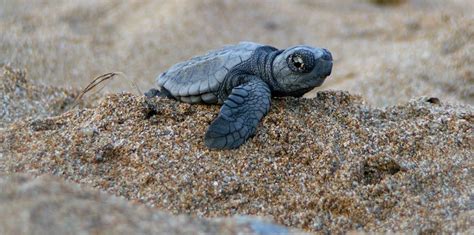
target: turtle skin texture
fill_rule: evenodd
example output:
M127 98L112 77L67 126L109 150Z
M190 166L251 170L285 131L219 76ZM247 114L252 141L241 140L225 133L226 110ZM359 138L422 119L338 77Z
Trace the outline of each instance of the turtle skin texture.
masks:
M209 127L204 138L205 145L211 149L232 149L237 148L247 141L255 132L259 122L269 111L271 103L271 97L290 96L299 97L316 87L321 85L327 77L331 74L333 62L331 53L327 49L300 45L281 50L274 47L250 42L241 42L241 43L224 47L201 56L194 57L186 61L176 64L156 78L158 89L152 89L144 94L149 97L162 96L184 102L194 104L202 103L207 104L222 104L219 114Z

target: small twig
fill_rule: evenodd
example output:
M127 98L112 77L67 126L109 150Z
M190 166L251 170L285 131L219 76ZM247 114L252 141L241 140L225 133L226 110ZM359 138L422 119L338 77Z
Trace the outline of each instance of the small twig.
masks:
M111 72L96 77L86 86L76 98L73 103L72 109L73 108L75 108L80 100L82 99L84 95L96 87L100 84L121 74L123 78L129 82L133 83L132 84L137 90L139 94L143 94L142 93L134 79L130 80L124 73L120 72ZM96 92L92 94L95 94L101 91L104 87L102 87Z
M139 95L143 94L137 83L136 83L135 79L127 77L123 72L115 72L116 75L121 75L122 77L133 85L137 91Z

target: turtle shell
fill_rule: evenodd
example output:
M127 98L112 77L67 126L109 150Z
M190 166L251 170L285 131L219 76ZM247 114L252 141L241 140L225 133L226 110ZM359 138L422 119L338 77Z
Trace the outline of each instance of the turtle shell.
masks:
M201 103L199 102L211 103L224 102L217 99L217 95L220 84L224 81L225 77L229 70L238 64L248 59L256 49L262 45L250 42L242 42L235 45L230 45L217 50L211 51L204 55L195 57L183 62L174 65L168 70L157 77L157 83L160 90L164 88L174 97L182 101L190 103Z

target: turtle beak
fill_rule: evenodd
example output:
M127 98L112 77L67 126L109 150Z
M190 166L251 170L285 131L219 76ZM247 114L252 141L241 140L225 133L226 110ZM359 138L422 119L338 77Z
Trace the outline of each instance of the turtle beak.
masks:
M319 68L321 72L320 74L322 78L328 77L331 74L333 65L333 59L332 55L329 51L329 50L322 48L322 55L317 59L317 63Z
M323 66L323 70L322 77L327 77L331 74L332 70L333 62L331 61L325 61Z

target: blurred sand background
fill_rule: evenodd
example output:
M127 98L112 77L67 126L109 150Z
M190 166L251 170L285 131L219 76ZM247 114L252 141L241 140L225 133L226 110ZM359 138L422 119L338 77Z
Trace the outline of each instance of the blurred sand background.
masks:
M67 87L85 87L92 78L100 74L118 70L137 82L143 92L153 86L155 76L177 62L221 46L242 41L253 41L282 48L297 44L306 44L328 48L332 51L335 58L334 73L319 90L340 89L360 94L371 104L379 106L390 105L406 101L415 96L433 96L452 103L474 104L474 0L410 0L397 6L377 6L362 0L318 0L271 1L229 0L124 1L86 0L81 1L11 0L0 0L0 63L27 69L28 76L40 84ZM118 79L110 83L105 90L137 92L128 80Z

